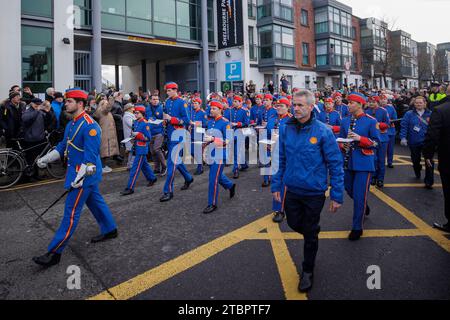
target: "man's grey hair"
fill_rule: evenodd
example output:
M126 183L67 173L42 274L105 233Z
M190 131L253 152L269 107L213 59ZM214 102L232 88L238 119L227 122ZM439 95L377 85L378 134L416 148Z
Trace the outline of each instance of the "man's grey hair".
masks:
M55 89L51 87L50 87L46 89L46 94L49 95L50 95L55 92Z
M307 104L311 106L315 104L315 97L313 93L309 90L304 89L304 90L297 91L293 96L299 98L305 96L307 101Z

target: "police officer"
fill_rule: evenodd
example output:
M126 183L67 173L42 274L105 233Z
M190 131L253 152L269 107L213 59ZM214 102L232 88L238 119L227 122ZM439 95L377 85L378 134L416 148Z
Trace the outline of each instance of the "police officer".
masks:
M166 84L164 88L169 98L167 100L165 106L165 112L163 117L167 123L168 147L168 173L163 191L165 193L159 202L165 202L170 201L173 197L173 186L176 169L184 176L185 183L181 190L187 190L194 181L194 179L190 174L185 166L182 162L181 156L183 144L183 131L180 135L175 131L180 130L186 130L189 123L189 119L187 113L187 105L178 95L178 84L171 82ZM172 159L173 156L176 159Z
M431 115L431 111L426 108L426 101L424 97L420 96L415 98L415 109L407 112L404 116L401 123L401 129L400 133L401 143L404 146L409 146L411 154L411 159L413 163L413 168L417 179L421 179L421 173L422 167L421 162L424 143L427 132ZM431 190L434 183L434 162L432 162L432 166L425 166L425 187Z
M314 95L308 90L296 92L294 96L295 115L280 129L279 164L279 170L273 179L272 190L273 196L276 201L281 202L282 182L287 188L285 199L285 208L288 225L295 231L304 236L304 255L303 268L300 283L298 288L300 292L308 292L312 287L316 256L318 251L318 238L320 230L320 215L326 200L325 192L329 189L329 179L331 184L330 199L330 212L336 212L343 204L344 174L342 167L342 159L335 136L325 125L312 116L312 111L314 107Z
M243 149L239 143L245 143L245 139L238 139L238 130L243 128L247 128L249 124L249 120L247 112L242 108L243 99L241 96L235 95L233 101L233 108L228 109L224 111L224 118L228 120L235 134L234 141L234 154L233 179L239 179L239 170L244 171L248 169L249 167L245 158L245 148ZM238 152L242 150L242 148L244 152ZM244 163L241 165L239 164Z
M377 121L373 118L364 113L363 108L368 99L363 95L358 93L353 93L348 96L350 117L347 117L342 120L340 132L340 138L345 138L352 139L354 142L340 144L344 157L345 183L345 188L348 194L353 200L354 204L353 225L352 230L348 238L352 241L359 240L363 233L363 220L364 214L368 215L371 211L367 205L367 200L370 186L371 174L375 172L375 153L377 146L380 142L380 134L377 125Z
M369 98L369 106L365 112L370 116L376 119L378 122L377 126L380 132L380 140L379 144L377 148L375 160L376 162L376 171L372 179L371 184L380 188L384 187L385 170L386 166L387 147L389 140L388 130L390 126L390 122L389 115L386 109L380 107L380 96L374 95Z
M292 116L289 112L291 103L287 98L283 98L277 101L276 109L278 114L278 118L273 118L269 121L268 126L268 130L275 130L276 134L273 138L279 145L279 130L281 130L291 118ZM286 189L282 180L281 183L281 187L280 202L273 198L272 209L274 213L273 221L276 223L280 223L284 220L285 214L284 209L284 205Z
M223 104L219 101L212 101L210 104L211 110L211 114L215 119L208 121L208 127L207 135L205 138L206 142L213 144L213 150L209 149L211 156L211 163L209 176L208 199L208 205L203 212L205 214L209 214L217 210L217 206L219 189L219 184L230 192L230 199L235 196L236 185L223 174L224 165L224 161L226 157L227 130L231 130L230 123L222 117Z
M395 143L396 133L396 129L395 122L398 118L397 111L393 105L389 104L389 100L386 95L382 94L380 97L380 105L387 110L389 117L390 121L390 125L388 131L389 140L387 146L387 162L389 168L394 168L393 163Z
M198 141L199 142L203 141L203 134L197 132L197 128L207 128L208 117L205 111L201 108L202 104L202 100L198 97L193 99L191 103L193 112L192 113L190 122L191 146L191 153L194 158L196 153L200 155L203 154L201 146L200 144L198 148L194 142ZM193 175L200 175L204 173L203 166L203 157L199 157L198 159L195 159L198 163L196 171ZM197 149L201 152L196 152Z
M341 122L341 118L340 114L336 111L334 110L334 106L333 99L329 98L326 98L324 102L325 102L325 108L324 112L320 112L317 117L318 117L318 120L325 124L332 130L336 137L339 135L340 128Z
M52 241L48 247L48 251L45 255L33 258L34 262L42 266L48 267L59 263L61 254L77 227L84 204L86 204L94 216L101 229L101 235L91 239L92 244L117 237L117 227L110 210L100 194L98 186L102 178L102 167L100 158L101 130L99 126L84 110L87 102L88 94L77 87L66 92L66 110L73 118L66 127L64 138L58 145L56 149L42 158L38 159L37 164L40 168L44 168L50 163L58 161L63 155L68 164L64 188L69 191L66 201L63 219Z
M134 138L133 149L132 151L135 157L130 173L130 175L127 187L121 194L121 195L125 196L133 194L136 183L142 169L142 171L148 182L148 186L151 187L156 183L157 179L147 160L147 156L149 151L149 144L152 139L150 125L145 119L146 108L142 105L136 105L134 113L136 118L135 122L133 123L132 136Z
M261 123L261 126L267 129L268 121L269 122L278 117L277 111L273 106L274 97L270 94L265 94L263 102L264 104L264 108L260 114L260 118L259 123ZM262 187L265 188L270 186L270 175L264 175L263 180ZM267 139L271 140L271 131L267 130ZM271 155L270 148L267 147L266 153L269 158ZM266 168L270 166L270 162L264 165ZM262 137L261 132L259 136Z

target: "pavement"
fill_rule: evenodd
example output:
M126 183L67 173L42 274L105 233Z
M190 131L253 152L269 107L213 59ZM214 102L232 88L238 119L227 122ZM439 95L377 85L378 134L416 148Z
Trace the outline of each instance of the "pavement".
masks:
M321 231L313 291L307 294L297 293L303 250L303 242L301 236L291 231L286 222L280 225L272 223L271 198L269 190L261 188L262 178L256 165L240 176L235 199L230 200L227 191L220 189L219 211L207 216L201 213L207 204L208 170L201 176L196 176L190 191L179 191L184 181L179 174L175 180L175 197L170 203L160 204L164 177L154 187L148 188L141 175L134 194L124 198L119 195L126 185L129 173L122 168L116 168L113 173L105 175L100 189L114 216L119 228L119 238L99 244L90 244L90 238L98 234L99 230L89 210L85 208L76 231L62 257L60 264L49 269L42 269L31 261L32 256L44 254L62 217L64 205L63 201L50 210L43 219L36 221L37 215L47 208L64 190L62 181L46 181L18 186L12 189L0 192L0 270L0 299L34 299L67 300L102 299L173 300L324 300L430 299L450 300L450 236L430 227L434 221L444 222L442 191L438 174L434 190L425 190L422 182L415 180L406 148L397 147L395 169L387 169L386 187L381 190L372 187L369 202L372 213L365 221L366 230L362 239L354 243L347 240L352 220L352 203L347 196L344 206L337 214L328 213L328 201L321 216ZM372 265L379 269L380 288L371 290L367 285L372 274L368 270ZM69 289L68 283L73 283L73 266L80 271L80 288ZM224 171L231 178L231 166Z

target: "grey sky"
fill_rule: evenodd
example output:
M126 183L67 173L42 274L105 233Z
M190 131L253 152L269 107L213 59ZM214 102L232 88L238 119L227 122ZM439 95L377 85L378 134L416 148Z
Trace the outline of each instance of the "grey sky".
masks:
M450 0L338 0L341 2L352 7L354 15L363 18L372 17L381 18L385 17L390 21L396 21L395 25L395 29L401 29L411 34L413 40L420 42L426 41L436 45L438 43L450 42Z

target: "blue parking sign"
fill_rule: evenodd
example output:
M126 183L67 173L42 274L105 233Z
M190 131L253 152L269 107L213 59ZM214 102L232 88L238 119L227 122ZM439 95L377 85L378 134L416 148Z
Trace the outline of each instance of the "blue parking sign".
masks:
M236 62L226 63L225 67L226 81L242 81L242 62L238 61L240 62Z

